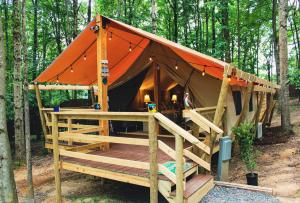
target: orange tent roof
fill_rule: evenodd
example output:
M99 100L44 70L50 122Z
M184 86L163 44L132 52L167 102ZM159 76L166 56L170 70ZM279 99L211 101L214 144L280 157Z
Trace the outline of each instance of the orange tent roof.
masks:
M175 53L183 60L198 70L203 71L212 76L221 79L223 78L224 67L230 64L203 54L158 36L109 18L104 17L108 21L107 47L107 52L109 72L110 75L108 79L109 84L112 84L120 78L133 64L143 52L150 43L152 41L157 43L170 49ZM97 83L96 52L96 40L97 34L93 32L90 28L96 24L94 19L78 36L52 63L49 67L36 78L35 82L58 82L64 84L91 85ZM235 80L230 80L232 84L240 83L242 85L245 83L239 82ZM130 46L133 51L128 51Z

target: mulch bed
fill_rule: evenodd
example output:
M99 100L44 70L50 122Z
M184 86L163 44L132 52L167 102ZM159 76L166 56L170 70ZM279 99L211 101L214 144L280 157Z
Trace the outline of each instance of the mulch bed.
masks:
M264 129L264 133L262 138L260 139L255 140L255 145L269 145L282 143L286 143L293 134L293 132L291 131L287 133L282 133L281 128L280 126L276 126L272 127L267 127Z

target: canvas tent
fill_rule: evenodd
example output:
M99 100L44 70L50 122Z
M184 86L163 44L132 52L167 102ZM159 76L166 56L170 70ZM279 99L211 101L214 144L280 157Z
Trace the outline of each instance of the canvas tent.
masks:
M110 92L123 85L128 86L137 77L144 71L146 75L143 76L144 84L147 79L146 71L155 63L156 68L165 73L172 81L184 88L192 94L195 106L200 107L216 106L217 104L223 78L230 77L230 85L235 89L244 90L250 80L255 86L254 91L264 91L274 93L278 86L240 70L225 62L203 54L163 38L115 20L102 16L102 26L106 26L106 47L109 72L108 84ZM57 83L71 85L82 85L91 86L97 84L97 34L93 29L97 23L94 19L67 48L57 57L49 67L36 78L35 82L40 83ZM229 107L233 109L233 100L230 96L227 101ZM258 97L256 93L253 97L255 106L257 106ZM131 93L131 97L137 94L138 88ZM234 123L238 115L235 115L231 122ZM153 87L153 80L148 80ZM226 67L229 72L223 73ZM159 83L162 84L163 80L161 77ZM142 81L137 84L141 87ZM235 110L229 109L229 113ZM229 91L232 93L232 87Z
M106 18L108 23L107 36L107 56L110 75L108 79L110 88L115 87L129 80L146 68L150 57L162 68L164 68L176 82L183 86L188 86L201 106L207 106L215 104L218 94L218 88L213 86L220 86L220 82L212 83L207 83L207 79L199 80L201 72L205 71L207 77L219 79L223 78L223 68L229 64L197 52L160 37L111 19ZM40 83L45 82L49 83L58 81L62 84L92 85L97 83L96 64L96 35L91 28L96 23L94 19L82 32L67 48L43 73L39 75L35 81ZM216 90L216 92L203 88L201 94L195 88L207 86ZM238 83L234 78L232 84ZM177 64L178 70L173 69ZM245 83L239 82L240 86ZM132 51L128 51L131 47Z

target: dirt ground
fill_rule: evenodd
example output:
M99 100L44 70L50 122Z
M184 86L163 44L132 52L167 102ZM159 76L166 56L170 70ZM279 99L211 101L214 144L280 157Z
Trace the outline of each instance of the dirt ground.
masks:
M262 186L274 188L277 197L283 202L300 202L300 110L300 106L295 101L291 105L291 121L293 125L294 134L287 139L285 143L281 143L269 145L257 145L256 147L259 152L257 171L259 175L259 185ZM148 202L149 198L149 193L147 188L106 180L105 182L98 178L76 173L63 171L62 176L62 192L65 202L138 202ZM52 159L52 155L43 155L42 150L40 145L36 145L34 150L33 165L33 174L36 202L55 202L55 192ZM231 167L230 182L245 183L245 169L243 163L235 156L231 162ZM22 167L14 171L18 192L20 202L24 202L26 191L26 168ZM273 119L272 126L278 126L280 123L280 117L275 114ZM160 195L160 200L164 202L163 198Z
M277 197L283 202L287 202L291 203L296 202L300 202L300 107L295 100L291 105L291 122L293 125L293 130L294 134L287 139L285 143L280 143L269 145L255 145L259 155L257 161L258 166L256 170L259 175L259 185L273 188ZM235 156L231 162L231 167L230 182L246 183L244 164ZM275 115L272 123L272 127L280 125L280 116Z

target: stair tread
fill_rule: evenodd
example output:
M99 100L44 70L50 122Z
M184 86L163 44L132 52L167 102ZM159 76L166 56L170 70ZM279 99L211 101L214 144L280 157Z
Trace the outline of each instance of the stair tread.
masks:
M193 195L194 193L204 186L208 182L212 179L213 179L213 176L209 175L200 174L195 176L194 177L186 182L186 187L184 193L184 198L186 198L186 199ZM176 190L172 191L171 195L174 196L176 195Z

